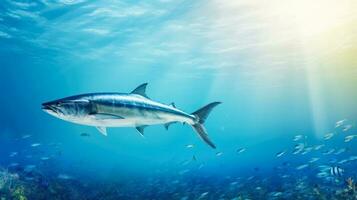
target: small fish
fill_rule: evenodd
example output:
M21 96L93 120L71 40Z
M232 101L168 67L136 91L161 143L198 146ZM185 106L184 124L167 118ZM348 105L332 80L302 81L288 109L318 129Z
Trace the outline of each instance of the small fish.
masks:
M287 151L280 151L282 152L278 152L276 155L276 157L280 157L284 155L286 152Z
M229 184L232 186L237 185L239 183L236 181L234 181Z
M301 151L300 150L296 150L296 149L291 153L295 154L299 154Z
M333 133L328 133L324 135L324 140L328 140L332 138L334 135Z
M13 157L19 154L17 153L19 152L11 152L9 155L9 157Z
M188 148L193 148L195 146L193 144L189 144L184 147Z
M322 144L320 145L316 145L314 148L314 150L319 150L325 146L326 145Z
M345 125L342 130L343 131L345 132L349 130L354 126L351 125Z
M37 147L41 145L40 143L34 143L30 145L32 146L30 147Z
M320 172L315 176L318 178L325 178L329 176L330 175L326 172Z
M223 152L217 152L216 155L218 157L223 155Z
M181 165L184 166L185 166L191 163L193 161L191 160L186 160L182 162Z
M282 196L283 193L281 192L273 192L269 194L273 197L277 197Z
M338 164L344 164L350 161L349 159L344 159L340 161L339 160Z
M245 150L246 152L246 148L239 148L239 150L238 148L236 152L239 154L244 152Z
M82 137L89 137L91 135L88 133L84 133L86 132L82 133L79 135Z
M25 139L30 138L32 136L28 134L26 135L24 135L20 138Z
M298 143L300 144L296 144L294 148L293 154L297 154L303 151L305 145L302 143Z
M333 154L338 155L347 151L347 149L346 148L342 148L340 149Z
M337 166L333 167L331 167L330 170L330 174L333 176L341 177L343 174L344 170L341 168Z
M40 158L42 161L46 161L50 159L50 157L42 157Z
M353 161L357 160L357 156L350 156L349 159L349 161Z
M193 155L192 160L193 161L197 161L197 159L195 155Z
M289 178L292 176L285 174L280 177L282 178L286 178L284 179Z
M302 164L304 165L301 165L297 167L296 166L296 170L301 170L306 168L310 165L306 164Z
M344 140L344 142L349 142L355 138L356 136L357 138L357 135L348 135L350 136L346 136Z
M341 120L340 120L336 122L335 127L337 128L342 126L347 120L345 119Z
M301 135L296 135L295 137L294 135L293 141L298 141L300 140L305 136Z
M57 177L58 179L67 180L73 179L73 177L66 174L59 174Z
M308 147L303 150L302 155L304 155L312 151L313 148L312 147Z
M329 149L331 150L325 151L324 150L323 155L328 155L332 154L335 150L336 149Z
M321 158L314 157L310 159L309 163L313 163L319 160Z
M326 165L320 165L317 167L321 170L319 171L327 172L330 168L330 166Z
M200 164L198 168L198 169L202 169L205 165L204 164Z
M201 194L199 198L200 199L201 199L208 195L208 192L205 192Z
M191 170L187 169L185 170L181 170L179 173L179 175L183 175L189 172Z

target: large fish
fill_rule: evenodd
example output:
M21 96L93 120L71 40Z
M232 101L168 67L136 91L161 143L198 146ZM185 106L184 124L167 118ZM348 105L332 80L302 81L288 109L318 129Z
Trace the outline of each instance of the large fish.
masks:
M167 130L171 123L179 122L191 125L193 128L204 141L213 148L217 148L209 138L203 124L211 110L221 102L213 102L190 114L176 108L174 104L166 105L152 100L145 94L147 83L143 83L130 93L94 93L72 96L42 104L42 109L46 112L60 119L71 122L84 125L95 126L102 134L107 135L106 127L135 127L143 137L145 127L149 125L160 124L164 124Z

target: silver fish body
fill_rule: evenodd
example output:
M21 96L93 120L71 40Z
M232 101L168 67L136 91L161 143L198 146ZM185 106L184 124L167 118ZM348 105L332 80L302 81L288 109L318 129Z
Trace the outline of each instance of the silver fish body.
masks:
M144 127L157 124L164 124L167 130L169 125L176 122L184 123L192 126L205 142L211 146L215 147L213 143L209 140L203 124L209 113L215 106L221 102L213 102L191 114L185 112L176 108L174 104L168 105L157 102L150 99L146 96L145 92L147 84L145 82L130 93L92 93L73 96L49 102L42 104L42 109L49 114L66 121L83 125L96 126L101 133L106 134L106 127L136 127L142 136L143 135Z

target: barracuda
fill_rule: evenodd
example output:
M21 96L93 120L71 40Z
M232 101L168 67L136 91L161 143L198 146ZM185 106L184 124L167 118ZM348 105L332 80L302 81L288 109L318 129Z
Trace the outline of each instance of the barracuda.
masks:
M200 138L213 148L217 148L209 138L203 124L211 110L221 102L213 102L190 114L176 108L174 104L168 105L154 101L147 97L146 92L147 82L135 88L131 93L92 93L72 96L48 102L42 104L42 109L49 114L66 121L83 125L95 126L103 135L107 135L106 127L135 127L143 137L145 127L150 125L163 124L167 130L172 123L179 122L191 125L198 134Z

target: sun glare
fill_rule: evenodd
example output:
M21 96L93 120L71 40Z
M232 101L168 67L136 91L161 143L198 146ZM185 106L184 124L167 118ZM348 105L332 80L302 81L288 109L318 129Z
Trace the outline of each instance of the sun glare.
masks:
M300 1L279 1L274 3L270 5L270 9L276 14L283 20L287 23L297 26L299 31L302 36L311 36L323 33L341 25L341 22L345 22L347 17L351 13L353 8L349 1L338 1L320 0L314 1L302 0Z

